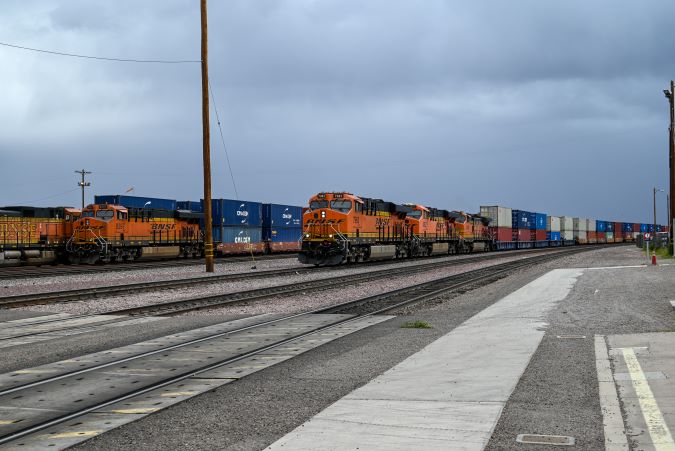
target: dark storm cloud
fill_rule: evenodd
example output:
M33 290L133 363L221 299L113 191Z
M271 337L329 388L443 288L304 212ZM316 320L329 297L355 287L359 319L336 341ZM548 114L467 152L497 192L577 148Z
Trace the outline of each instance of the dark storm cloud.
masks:
M240 194L247 199L300 203L318 189L342 189L404 201L418 201L444 207L476 210L480 203L497 203L560 214L648 221L650 187L667 185L666 103L661 91L675 74L675 42L669 25L675 6L667 0L639 3L623 1L513 2L302 0L210 1L210 76ZM134 185L137 194L185 198L200 198L201 136L199 65L150 65L78 60L0 48L0 80L5 92L0 118L7 128L0 136L1 163L24 171L10 171L4 181L2 203L43 198L45 193L61 193L75 184L71 170L84 166L94 171L94 192L113 193ZM196 1L180 0L153 2L71 0L66 2L9 2L0 21L0 41L70 52L126 58L199 59L199 15ZM233 196L223 150L213 116L212 139L215 195ZM66 195L53 201L76 203L77 195ZM26 173L43 183L26 184Z

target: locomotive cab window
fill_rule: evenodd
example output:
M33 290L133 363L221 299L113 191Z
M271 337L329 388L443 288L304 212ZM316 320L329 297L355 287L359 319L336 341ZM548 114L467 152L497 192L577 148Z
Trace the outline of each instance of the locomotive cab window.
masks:
M118 211L117 214L117 219L120 220L126 220L127 218L127 214L126 212Z
M348 200L334 200L332 201L331 202L331 209L342 213L346 213L350 211L352 207L352 202Z
M361 213L363 210L363 205L361 203L357 202L355 204L355 211L359 213Z
M94 217L94 215L93 211L83 211L82 213L82 217Z
M322 201L312 201L309 206L310 210L315 210L328 207L328 201L324 200L320 200Z
M96 213L96 217L105 221L108 221L114 217L114 212L110 210L98 210Z
M418 210L414 210L414 211L407 213L407 217L408 216L412 218L417 219L421 218L421 216L422 212Z

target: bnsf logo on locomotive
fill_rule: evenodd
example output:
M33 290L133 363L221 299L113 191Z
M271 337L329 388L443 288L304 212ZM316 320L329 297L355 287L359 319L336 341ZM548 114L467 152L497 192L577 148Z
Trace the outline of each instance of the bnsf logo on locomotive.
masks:
M389 225L390 220L385 218L376 218L376 226L379 227L385 227Z
M151 230L175 230L176 226L175 224L152 224Z

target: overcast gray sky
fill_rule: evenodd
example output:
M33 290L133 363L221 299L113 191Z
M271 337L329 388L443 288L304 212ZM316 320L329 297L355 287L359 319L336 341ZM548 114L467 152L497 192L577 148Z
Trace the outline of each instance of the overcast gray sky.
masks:
M209 5L210 74L240 198L302 205L318 190L344 190L399 202L417 202L443 208L476 211L482 203L560 214L651 223L651 188L668 186L667 102L662 91L675 76L675 3L671 0L630 1L614 0L544 2L537 0L467 2L458 0L212 0ZM88 195L121 193L133 186L137 195L190 199L201 198L200 64L139 64L76 59L0 47L0 167L0 204L79 205L76 168L94 171ZM2 1L0 42L72 53L120 58L199 60L199 2L195 0L132 1L128 0ZM224 152L212 114L213 197L234 197ZM664 223L666 195L658 195L660 221Z

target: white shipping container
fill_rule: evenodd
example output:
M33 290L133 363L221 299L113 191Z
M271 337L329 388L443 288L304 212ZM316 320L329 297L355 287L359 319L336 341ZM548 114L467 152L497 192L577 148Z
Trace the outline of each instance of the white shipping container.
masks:
M574 237L573 232L570 228L570 230L565 230L561 231L561 239L564 241L569 241L574 240Z
M570 231L570 233L573 229L573 218L568 216L561 216L560 219L560 230L563 231ZM562 239L566 239L568 238L564 238Z
M573 238L580 241L581 242L586 242L587 240L587 233L586 231L582 231L577 230L573 231Z
M587 220L584 218L573 218L573 230L576 231L586 231L587 229Z
M591 231L595 232L596 230L597 223L595 219L587 219L587 229L586 227L587 232Z
M495 227L503 227L512 228L512 210L511 208L496 206L480 206L480 215L491 219L490 226Z
M548 216L547 221L547 231L552 232L559 232L560 230L560 217L554 216Z

